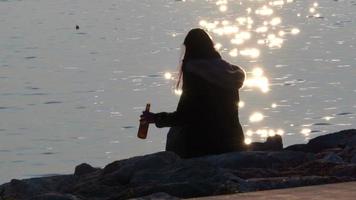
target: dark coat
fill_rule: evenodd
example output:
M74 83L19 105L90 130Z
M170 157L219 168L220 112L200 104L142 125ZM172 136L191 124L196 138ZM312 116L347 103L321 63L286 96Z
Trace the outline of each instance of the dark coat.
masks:
M167 145L166 150L175 152L182 157L186 158L242 150L244 146L244 137L238 116L239 88L241 87L245 77L244 71L239 67L232 65L221 59L212 59L208 60L195 60L187 62L183 67L183 92L180 98L176 111L171 113L157 113L155 116L156 127L172 127L167 137Z

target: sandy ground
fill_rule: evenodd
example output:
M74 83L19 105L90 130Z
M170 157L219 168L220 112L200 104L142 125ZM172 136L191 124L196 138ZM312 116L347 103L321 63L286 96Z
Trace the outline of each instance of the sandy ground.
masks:
M314 186L302 187L286 189L271 190L265 191L245 193L240 194L228 195L217 196L211 197L195 198L193 199L212 200L228 200L232 199L247 200L293 200L303 200L307 199L312 200L336 200L334 199L343 200L352 200L356 199L356 192L355 188L356 186L356 182L350 182L348 183L343 183Z

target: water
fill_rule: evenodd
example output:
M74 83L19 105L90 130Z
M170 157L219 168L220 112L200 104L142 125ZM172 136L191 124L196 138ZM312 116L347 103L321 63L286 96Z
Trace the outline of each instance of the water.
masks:
M84 162L97 166L102 166L114 160L164 150L166 129L157 129L151 126L148 140L137 140L138 117L147 102L152 102L152 111L174 111L178 100L172 88L174 82L167 74L175 75L180 54L180 46L187 31L191 28L200 26L208 29L225 59L243 67L248 73L248 79L241 91L240 118L244 128L247 141L263 141L268 134L283 134L284 145L304 142L313 137L335 131L355 127L356 98L355 75L356 4L352 1L286 1L222 1L131 0L107 1L62 0L31 0L25 1L1 0L0 8L0 182L5 182L13 178L24 178L56 173L71 173L75 165Z

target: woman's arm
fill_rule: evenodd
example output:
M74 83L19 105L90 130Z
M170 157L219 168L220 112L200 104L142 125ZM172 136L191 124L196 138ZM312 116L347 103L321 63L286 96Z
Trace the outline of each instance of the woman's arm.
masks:
M198 112L196 111L197 107L196 103L194 102L195 100L191 98L187 98L187 97L184 93L180 98L176 111L172 112L167 112L153 113L144 111L141 117L140 121L146 123L155 123L155 125L159 128L167 127L182 126L186 124L190 124L196 122L199 116Z
M181 121L178 117L177 111L171 113L163 112L155 114L154 115L154 122L156 126L156 127L161 128L166 127L170 127L182 125Z
M177 111L170 113L166 112L154 113L144 111L142 115L140 117L140 122L145 123L155 123L156 127L160 128L167 127L179 126L184 124L184 120L180 117Z

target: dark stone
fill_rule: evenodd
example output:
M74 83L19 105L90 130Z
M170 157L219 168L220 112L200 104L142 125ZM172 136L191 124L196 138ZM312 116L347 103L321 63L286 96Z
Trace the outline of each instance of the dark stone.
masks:
M153 169L158 170L168 165L171 165L175 163L180 161L180 159L177 155L172 152L160 152L154 154L143 156L136 157L119 161L116 161L106 166L103 170L103 181L108 185L125 184L129 183L132 176L139 171L144 170Z
M345 165L339 165L335 167L331 170L330 175L341 177L349 177L356 178L356 164L347 164Z
M350 163L355 164L356 164L356 155L355 155L350 159Z
M267 138L266 142L255 142L250 145L249 144L248 150L257 151L279 151L283 149L282 137L279 135L274 135L276 136L271 136L267 137Z
M284 150L293 151L309 152L311 151L308 149L308 145L306 144L294 144L296 145L292 145L285 148Z
M232 169L232 173L239 177L243 179L257 178L274 177L283 176L279 171L279 170L270 169L258 168L241 168L243 169L233 170Z
M82 199L105 200L115 200L132 198L147 199L169 199L186 198L243 192L321 184L356 180L356 164L351 164L356 161L355 130L347 130L337 133L318 137L303 145L294 145L282 150L278 138L265 143L274 144L270 147L280 150L276 151L251 151L237 152L187 159L182 159L172 152L163 152L117 161L107 165L104 169L97 169L87 164L82 164L76 167L73 175L66 175L18 180L14 179L7 183L0 186L0 199L37 200L71 200Z
M335 133L320 136L309 141L307 145L310 152L315 152L313 153L324 151L322 150L333 148L345 148L346 146L350 146L355 147L356 145L356 129L352 129L350 130L346 130Z
M345 130L338 132L330 134L323 135L310 140L307 144L300 144L292 145L288 147L285 148L285 150L298 151L316 153L324 151L327 149L341 148L350 147L356 147L356 129L352 129L348 130Z
M103 174L109 174L118 170L120 170L125 167L131 169L128 171L134 171L142 169L162 167L166 165L172 164L180 160L180 159L177 155L172 152L160 152L153 154L144 156L140 156L132 158L113 162L113 163L107 165L103 170Z
M74 175L76 176L80 176L90 173L97 171L98 169L93 167L90 165L86 163L83 163L75 167L75 170Z
M39 195L32 198L29 200L80 200L80 198L76 197L77 196L67 194L51 193L47 193L45 194Z
M344 163L344 160L339 156L334 153L328 153L328 154L324 156L321 160L325 162L340 163Z
M256 152L252 151L246 152L236 152L219 155L208 156L197 159L208 163L216 167L228 168L230 169L253 168L257 168L272 169L283 168L300 165L301 164L310 161L314 159L314 155L309 153L288 151L282 151L270 152L260 151Z

